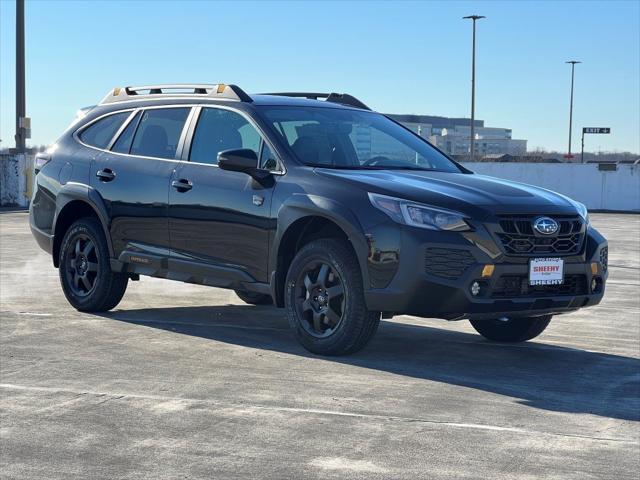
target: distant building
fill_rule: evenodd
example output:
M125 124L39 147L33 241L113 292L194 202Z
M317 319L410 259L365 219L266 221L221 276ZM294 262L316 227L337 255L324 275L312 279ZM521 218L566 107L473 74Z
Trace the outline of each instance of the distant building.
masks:
M422 136L449 155L468 155L470 151L470 136L471 120L467 118L453 118L423 115L388 114L389 117ZM476 155L479 156L504 154L515 155L522 155L526 153L527 145L527 139L512 139L512 130L507 128L485 127L483 120L474 120L474 127Z
M498 154L490 154L480 157L478 157L476 161L481 162L498 162L521 163L563 163L562 161L556 158L548 158L541 155L531 154L526 155Z

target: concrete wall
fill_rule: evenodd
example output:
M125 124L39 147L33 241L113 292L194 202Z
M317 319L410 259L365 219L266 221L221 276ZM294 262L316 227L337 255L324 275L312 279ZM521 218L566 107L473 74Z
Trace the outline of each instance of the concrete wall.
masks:
M571 164L467 162L463 164L471 170L477 173L538 186L561 193L583 203L591 210L604 210L640 212L640 165L618 165L616 171L600 171L597 164Z
M31 196L33 181L33 156L24 154L0 154L0 206L12 206L27 207Z

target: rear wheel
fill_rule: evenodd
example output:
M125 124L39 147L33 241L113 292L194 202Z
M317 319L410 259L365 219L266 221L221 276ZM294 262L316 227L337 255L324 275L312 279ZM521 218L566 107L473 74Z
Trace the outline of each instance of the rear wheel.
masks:
M311 352L324 355L342 355L356 352L365 346L374 334L379 324L381 313L366 310L363 285L359 264L345 242L334 239L320 239L305 245L296 255L290 267L286 281L285 304L289 322L301 344Z
M248 304L257 305L272 305L273 303L272 299L270 295L253 292L239 290L235 290L236 295L244 302Z
M469 320L475 330L487 339L499 342L523 342L534 338L541 334L549 324L553 316L551 315L544 315L535 317L517 318L505 320L492 319L486 320Z
M87 217L78 220L68 229L62 241L59 260L59 275L63 291L67 299L72 306L81 311L96 312L110 310L118 304L124 295L128 281L128 276L123 273L111 272L110 261L107 243L101 226L96 218Z

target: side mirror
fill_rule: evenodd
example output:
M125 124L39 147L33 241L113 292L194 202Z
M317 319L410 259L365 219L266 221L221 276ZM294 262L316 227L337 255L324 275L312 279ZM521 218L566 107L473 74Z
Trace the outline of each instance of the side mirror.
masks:
M229 171L242 172L254 176L258 169L258 159L256 153L250 149L232 149L219 152L217 158L219 168Z

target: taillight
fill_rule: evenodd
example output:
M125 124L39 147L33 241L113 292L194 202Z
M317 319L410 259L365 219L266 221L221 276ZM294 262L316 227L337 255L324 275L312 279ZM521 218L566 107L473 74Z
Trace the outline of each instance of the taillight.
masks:
M55 143L49 146L46 151L36 154L34 165L34 171L36 175L40 172L43 167L50 161L52 160L52 154L56 151L58 147L58 143Z
M52 157L50 153L38 153L35 158L34 165L34 171L36 175L37 175L44 166L50 161Z

